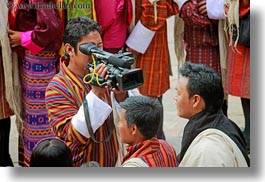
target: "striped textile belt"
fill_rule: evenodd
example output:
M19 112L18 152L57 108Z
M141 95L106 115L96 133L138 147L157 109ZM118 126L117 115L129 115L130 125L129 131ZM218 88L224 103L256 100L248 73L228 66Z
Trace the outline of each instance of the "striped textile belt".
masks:
M54 51L42 51L36 54L33 54L28 50L25 51L27 55L28 54L35 56L42 57L54 57L58 54Z

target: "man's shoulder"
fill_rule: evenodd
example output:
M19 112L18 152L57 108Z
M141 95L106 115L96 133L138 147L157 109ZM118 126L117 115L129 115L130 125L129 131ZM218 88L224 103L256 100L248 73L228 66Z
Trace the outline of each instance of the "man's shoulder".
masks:
M174 157L176 157L176 151L174 147L168 142L164 140L159 140L160 145L160 149L163 150L166 154L167 152L167 155Z
M244 158L242 154L236 145L229 136L228 136L223 132L217 129L207 129L202 132L193 140L186 153L180 165L180 166L201 167L208 167L212 166L219 167L224 166L228 167L239 166L245 166L246 164Z
M48 85L49 86L56 86L57 85L58 86L62 86L66 84L64 84L65 82L65 76L60 73L57 73L51 80Z
M54 95L55 92L60 92L61 94L61 92L65 93L66 91L68 94L68 90L67 85L65 79L66 78L62 75L58 73L58 74L55 75L51 80L48 85L46 89L46 95L50 95L50 94Z
M229 141L231 140L227 141L228 139L225 133L217 129L207 129L200 133L193 141L191 145L196 151L200 151L209 152L209 153L214 152L214 153L219 150L219 151L225 149Z
M172 148L173 149L174 149L173 145L171 145L168 141L160 139L159 140L160 145Z
M126 161L122 164L122 167L150 167L140 158L132 158Z

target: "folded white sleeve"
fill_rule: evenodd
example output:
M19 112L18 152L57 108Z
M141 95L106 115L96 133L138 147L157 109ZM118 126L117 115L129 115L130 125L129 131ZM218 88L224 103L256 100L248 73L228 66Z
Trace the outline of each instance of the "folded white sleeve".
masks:
M85 99L87 100L88 105L88 109L91 125L94 133L102 124L103 124L109 115L112 111L112 108L106 103L102 100L97 97L91 90L87 95ZM81 134L87 138L91 138L90 137L85 119L83 104L82 104L78 111L76 115L74 115L71 121L75 129Z
M181 8L185 2L189 1L187 0L174 0L174 3L175 1L178 5L178 8L181 9Z
M136 51L141 53L144 54L151 42L155 34L155 31L153 31L147 28L146 28L139 20L130 34L127 40L126 41L126 45L130 48L136 50Z
M217 20L225 18L224 17L224 0L206 0L206 6L208 17L211 19L217 19Z

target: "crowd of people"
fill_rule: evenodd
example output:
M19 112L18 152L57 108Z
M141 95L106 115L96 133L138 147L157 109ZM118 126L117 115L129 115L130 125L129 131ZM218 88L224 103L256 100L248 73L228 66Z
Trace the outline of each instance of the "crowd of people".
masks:
M18 155L20 167L79 167L84 166L113 167L250 167L250 49L231 38L232 25L239 26L239 19L250 12L250 0L218 0L218 4L210 0L91 0L87 1L77 0L66 1L62 0L43 0L39 1L19 0L5 0L0 2L3 9L0 13L0 54L0 166L14 166L9 153L10 117L15 114L19 138ZM108 66L102 63L97 65L94 53L86 54L79 47L88 43L92 44L99 49L115 54L121 51L132 52L135 61L131 68L142 69L144 81L142 85L136 88L125 90L118 84L101 86L97 79L108 79ZM169 78L172 74L170 62L179 61L180 68L175 97L178 115L189 120L184 131L179 155L174 148L166 139L163 129L164 108L162 102L163 95L170 87ZM179 60L170 60L167 40L167 19L175 15L183 24L183 32L178 32L177 36L182 35L176 45L180 47L176 53L185 56ZM227 98L230 93L241 98L246 123L243 133L227 114ZM80 8L67 8L56 6L63 3L71 5L87 5ZM88 74L92 75L92 84L84 79ZM91 62L95 66L87 68ZM46 5L53 8L42 8ZM175 23L176 31L179 23Z

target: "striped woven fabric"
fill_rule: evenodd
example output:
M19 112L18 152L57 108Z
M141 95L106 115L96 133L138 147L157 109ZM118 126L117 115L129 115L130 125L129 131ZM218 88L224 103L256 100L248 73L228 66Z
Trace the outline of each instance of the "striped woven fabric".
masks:
M90 90L90 86L83 83L82 79L77 75L69 70L63 61L61 64L61 69L60 73L55 76L47 88L46 95L46 103L49 117L49 121L52 127L54 133L60 138L65 141L70 148L72 152L73 158L73 166L80 166L84 163L91 161L96 161L103 167L114 167L116 163L118 154L118 146L116 133L115 129L110 140L106 142L98 144L86 138L79 133L73 126L71 122L72 117L78 112L79 108L83 102L85 96ZM95 136L98 141L102 141L108 137L110 130L110 121L108 118L107 121L95 132ZM110 103L110 98L107 91L105 99ZM72 88L69 88L67 83L68 81ZM71 93L72 89L76 94ZM100 112L99 110L94 112Z
M29 166L30 157L33 149L36 143L40 140L44 138L53 136L49 125L47 111L45 103L45 94L46 88L48 84L56 72L55 66L56 58L56 52L47 52L43 51L36 55L32 55L30 52L26 51L25 58L21 61L20 68L20 74L22 93L23 115L24 132L23 133L23 145L20 149L25 151L20 151L20 157L23 157L24 159L19 158L21 166Z
M173 147L169 143L164 140L159 140L155 137L154 137L149 140L146 140L142 142L132 146L129 146L126 148L128 153L126 155L123 159L123 163L127 160L133 158L140 158L150 167L178 167L176 153Z
M218 27L218 21L214 20L210 20L207 16L201 15L198 12L198 0L191 0L182 6L180 14L185 24L184 29L184 39L186 46L186 61L189 61L193 63L200 64L204 64L214 69L221 75L220 56L219 50Z
M237 48L239 52L237 52L231 48L228 49L227 71L225 87L225 92L232 95L237 96L244 98L250 99L250 49L238 44Z
M174 14L178 13L178 8L177 4L172 1L165 0L161 0L157 2L157 23L155 23L154 12L154 5L150 4L149 0L137 0L135 6L136 22L141 19L141 23L150 30L155 31L155 34L149 46L144 54L140 54L136 60L136 67L142 69L144 77L144 82L143 86L139 87L140 92L145 95L153 97L158 97L160 96L169 89L169 76L171 71L167 37L167 30L166 19Z
M248 48L242 45L238 44L237 43L236 51L234 47L229 47L228 49L228 53L226 67L227 65L225 84L224 88L226 93L243 98L250 99L250 48ZM247 14L250 10L250 6L245 6L241 5L239 11L239 16L241 17Z

